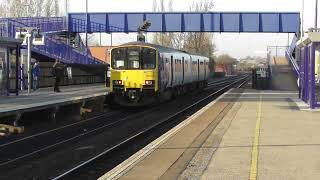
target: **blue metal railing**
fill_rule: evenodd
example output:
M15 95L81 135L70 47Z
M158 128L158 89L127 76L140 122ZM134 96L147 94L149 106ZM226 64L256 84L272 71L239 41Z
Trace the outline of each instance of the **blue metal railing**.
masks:
M14 29L12 28L14 28L13 23L9 20L0 20L0 36L5 37L14 37L15 34L13 33Z
M34 17L30 18L0 18L0 22L11 22L13 26L15 26L22 27L20 26L29 27L36 27L40 29L42 33L43 32L55 32L55 31L59 32L65 30L66 30L66 19L63 17Z
M92 56L88 49L88 55L75 49L71 46L65 43L54 38L54 34L51 34L45 37L45 46L33 46L32 51L39 53L52 58L60 58L63 62L68 63L91 64L106 64L102 61L97 59ZM36 17L34 18L0 18L0 35L2 36L14 38L17 31L22 27L38 27L41 32L60 32L66 30L65 18L59 17ZM80 38L80 42L83 47L81 48L85 50L86 48Z
M125 29L113 26L107 26L104 24L92 22L90 22L87 27L89 29L87 30L89 33L94 32L104 32L108 33L113 32L123 32L124 30ZM86 28L86 20L79 19L73 18L71 19L72 23L71 28L72 28L74 32L82 32L84 28L85 30ZM135 31L133 30L128 30L131 31Z

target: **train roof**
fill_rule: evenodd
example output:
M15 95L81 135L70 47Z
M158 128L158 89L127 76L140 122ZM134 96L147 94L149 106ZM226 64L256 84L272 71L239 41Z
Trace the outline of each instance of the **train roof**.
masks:
M123 44L120 46L130 45L134 45L149 46L159 50L160 52L164 52L169 53L171 52L178 53L176 52L188 54L190 55L206 57L206 56L201 55L197 54L190 53L185 51L176 49L163 46L155 44L149 43L138 41L133 41L135 42L131 42Z

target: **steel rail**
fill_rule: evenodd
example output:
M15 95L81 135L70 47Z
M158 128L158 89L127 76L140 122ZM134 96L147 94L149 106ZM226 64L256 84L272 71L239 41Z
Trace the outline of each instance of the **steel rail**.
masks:
M23 141L38 137L42 135L46 135L46 134L50 133L67 128L84 123L88 122L92 120L97 120L95 119L99 118L115 114L120 112L115 111L117 112L107 113L106 113L93 117L80 121L70 124L56 128L45 131L38 133L25 137L24 137L20 139L14 140L6 143L0 144L0 148L17 143ZM224 79L209 83L208 86L211 86L225 83L235 77L232 77L229 79Z
M106 124L97 128L90 130L67 139L65 139L56 143L46 146L45 147L31 152L7 161L0 163L0 168L1 168L6 165L19 161L26 158L37 154L55 147L66 143L89 134L96 132L105 128L107 128L115 125L118 123L125 121L130 118L137 116L141 116L143 114L147 113L152 110L155 108L153 108L145 111L139 112L141 113L134 114L130 116L125 117L111 123ZM100 116L98 117L93 117L91 120L99 118ZM66 126L69 127L71 126ZM49 131L52 132L54 131ZM40 132L39 134L41 134Z
M28 136L24 137L20 139L14 140L6 143L0 144L0 148L17 143L22 141L27 140L43 135L53 132L70 127L76 125L80 124L93 120L97 118L100 118L106 116L115 114L121 112L114 112L112 113L106 113L93 117L83 120L73 123L67 125L52 129L38 133Z
M153 107L153 108L125 117L111 123L109 123L99 127L74 136L52 144L44 147L22 155L4 162L0 163L0 168L1 168L9 164L14 163L42 152L51 149L55 147L66 143L77 139L78 138L88 135L103 129L106 128L111 127L119 123L127 120L128 119L138 116L140 116L153 110L159 107ZM57 128L36 134L6 143L0 145L0 148L4 148L4 147L25 141L29 140L33 140L47 134L59 131L64 129L73 127L73 126L96 120L102 117L109 115L110 114L104 114L97 116L81 121ZM241 80L243 76L235 78L236 77L232 77L232 79L226 79L220 80L216 82L212 82L209 87L216 85L233 83L239 79ZM190 107L191 106L186 107L189 109ZM113 114L120 113L118 112L117 112ZM196 102L197 104L200 102Z
M229 85L223 87L211 94L200 100L199 100L191 105L173 114L159 122L139 132L123 141L114 146L91 158L72 168L57 176L52 179L56 180L64 178L69 175L70 175L81 168L91 163L99 158L116 149L127 143L144 134L169 121L182 114L203 102L216 95L223 92L227 89L240 82L243 81L238 87L237 85L238 88L242 86L246 83L249 76L245 76L245 77L239 79L238 81L230 83Z

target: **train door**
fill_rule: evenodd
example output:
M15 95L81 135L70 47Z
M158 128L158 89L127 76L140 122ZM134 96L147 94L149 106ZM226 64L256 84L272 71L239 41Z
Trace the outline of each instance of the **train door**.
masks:
M197 63L198 68L197 66L198 72L198 81L200 81L200 62L198 58Z
M171 86L173 86L174 76L174 69L173 71L174 65L173 56L171 56Z
M6 83L7 85L6 80L7 82L6 74L7 76L6 71L6 64L7 52L5 48L0 48L0 95L5 95L6 93Z
M185 74L185 61L183 56L182 58L182 84L184 84Z

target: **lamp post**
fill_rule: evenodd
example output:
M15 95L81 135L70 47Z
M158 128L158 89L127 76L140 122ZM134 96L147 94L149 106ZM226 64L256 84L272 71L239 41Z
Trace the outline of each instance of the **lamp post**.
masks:
M304 35L304 0L302 0L302 5L301 20L301 30L300 39L301 37L301 40Z
M315 5L315 29L317 29L317 22L318 8L318 0L316 0Z
M65 12L67 18L68 12L68 0L65 0Z
M85 27L86 31L86 36L85 34L86 40L86 45L85 43L86 47L86 64L88 61L88 0L86 0L86 29Z
M68 0L65 0L65 12L66 22L65 20L66 28L69 28L68 27L68 20L69 22L68 15ZM69 29L67 29L67 30L68 30ZM68 37L68 39L69 39L69 38ZM69 44L68 43L68 45L69 45Z
M28 80L28 93L31 93L31 78L32 74L31 67L31 50L32 34L32 30L28 30L28 34L26 35L27 39L27 61L28 65L27 63Z

